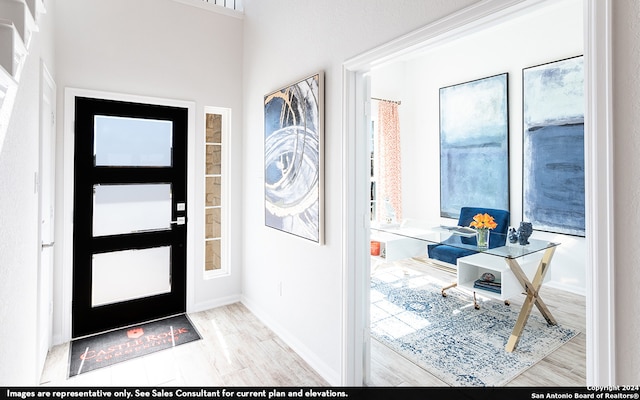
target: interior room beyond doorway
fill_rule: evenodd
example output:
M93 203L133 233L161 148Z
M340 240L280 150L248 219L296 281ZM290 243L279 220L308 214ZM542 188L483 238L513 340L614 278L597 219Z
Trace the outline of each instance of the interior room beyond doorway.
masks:
M581 1L546 3L544 7L537 7L492 26L443 45L430 47L428 51L406 54L391 61L387 60L370 71L371 98L389 99L401 103L400 111L402 166L402 175L402 217L407 218L450 224L455 221L440 218L438 193L439 145L438 88L505 72L509 73L509 135L511 224L517 226L522 217L522 108L520 99L522 95L522 69L583 54L583 5ZM539 238L567 243L554 261L563 265L563 269L551 274L547 286L581 297L586 294L586 261L587 257L586 238L542 232L535 232ZM381 210L384 199L378 198L377 211ZM374 100L371 108L378 106ZM372 110L372 115L376 117L376 110ZM422 175L415 171L426 171ZM546 35L553 39L545 40Z

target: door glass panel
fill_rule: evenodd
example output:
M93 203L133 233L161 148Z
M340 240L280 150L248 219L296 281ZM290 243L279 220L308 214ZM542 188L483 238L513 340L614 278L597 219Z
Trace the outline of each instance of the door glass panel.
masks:
M208 239L217 238L221 237L221 208L207 208L206 211L205 236Z
M222 152L221 145L206 145L206 175L221 175L221 156Z
M94 146L95 166L156 167L167 167L172 165L172 131L173 127L171 121L147 119L131 118L96 115L94 120L95 142Z
M207 240L205 243L205 271L217 270L221 269L221 239L215 239L213 240Z
M205 206L221 206L221 177L217 176L211 177L206 177L206 187Z
M92 272L92 307L109 304L171 292L171 265L170 261L171 251L170 245L164 247L136 250L128 250L97 254L93 255Z
M126 184L124 185L94 185L93 236L101 236L119 234L126 234L144 231L161 230L170 229L171 213L171 184Z

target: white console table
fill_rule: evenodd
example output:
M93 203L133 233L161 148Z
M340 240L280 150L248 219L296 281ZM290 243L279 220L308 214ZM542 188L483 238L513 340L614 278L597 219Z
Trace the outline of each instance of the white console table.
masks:
M478 253L468 256L457 259L457 286L466 289L477 292L483 296L507 302L511 299L523 293L523 288L507 263L502 258L482 253ZM496 281L501 282L501 291L498 293L480 288L474 287L475 281L481 278L484 273L492 273L495 277ZM524 273L528 276L533 276L538 266L541 257L531 255L520 258L519 263Z
M478 293L486 297L497 299L505 302L522 292L522 287L511 271L508 265L502 259L489 255L481 253L479 253L457 259L457 287L464 288ZM474 287L475 281L481 278L484 273L490 273L494 275L496 281L501 283L501 288L500 293Z

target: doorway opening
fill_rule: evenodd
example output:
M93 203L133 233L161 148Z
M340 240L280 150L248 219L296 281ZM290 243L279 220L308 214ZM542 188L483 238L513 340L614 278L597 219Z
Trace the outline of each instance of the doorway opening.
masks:
M520 15L534 11L550 3L542 1L485 2L482 6L467 8L443 20L393 41L393 45L386 45L345 62L345 145L346 151L343 161L347 172L344 189L346 238L345 249L345 291L348 295L345 313L346 335L349 339L345 347L345 383L361 384L367 380L369 345L368 331L369 323L367 278L370 274L369 230L367 224L370 211L370 194L368 168L368 152L360 151L367 148L370 129L368 116L369 100L372 95L369 83L372 69L399 57L406 57L417 51L425 51L448 45L455 39L473 33ZM610 43L609 2L584 1L585 109L585 154L587 213L587 230L592 233L587 239L586 275L587 325L587 383L610 382L614 366L613 353L607 341L614 334L608 326L613 321L612 300L607 295L612 283L612 248L598 246L599 241L609 242L600 232L609 232L611 221L606 218L612 206L610 202L598 202L597 187L611 188L612 182L602 171L611 171L611 160L605 149L598 150L611 141L611 128L606 122L610 120L611 106L607 96L599 97L597 93L606 89L606 82L611 80L608 64L610 60Z

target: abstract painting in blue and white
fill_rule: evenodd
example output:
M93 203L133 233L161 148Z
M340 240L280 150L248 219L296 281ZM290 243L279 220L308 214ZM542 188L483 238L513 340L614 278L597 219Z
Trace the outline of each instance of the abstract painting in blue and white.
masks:
M523 219L533 224L534 229L544 231L581 236L585 236L585 180L584 157L584 79L583 56L572 58L524 69L523 76Z
M440 91L440 153L441 217L458 218L461 207L470 206L509 210L509 187L507 73L439 89Z
M321 107L322 75L317 74L268 95L264 98L265 126L265 222L267 226L320 243L322 239L322 111Z

